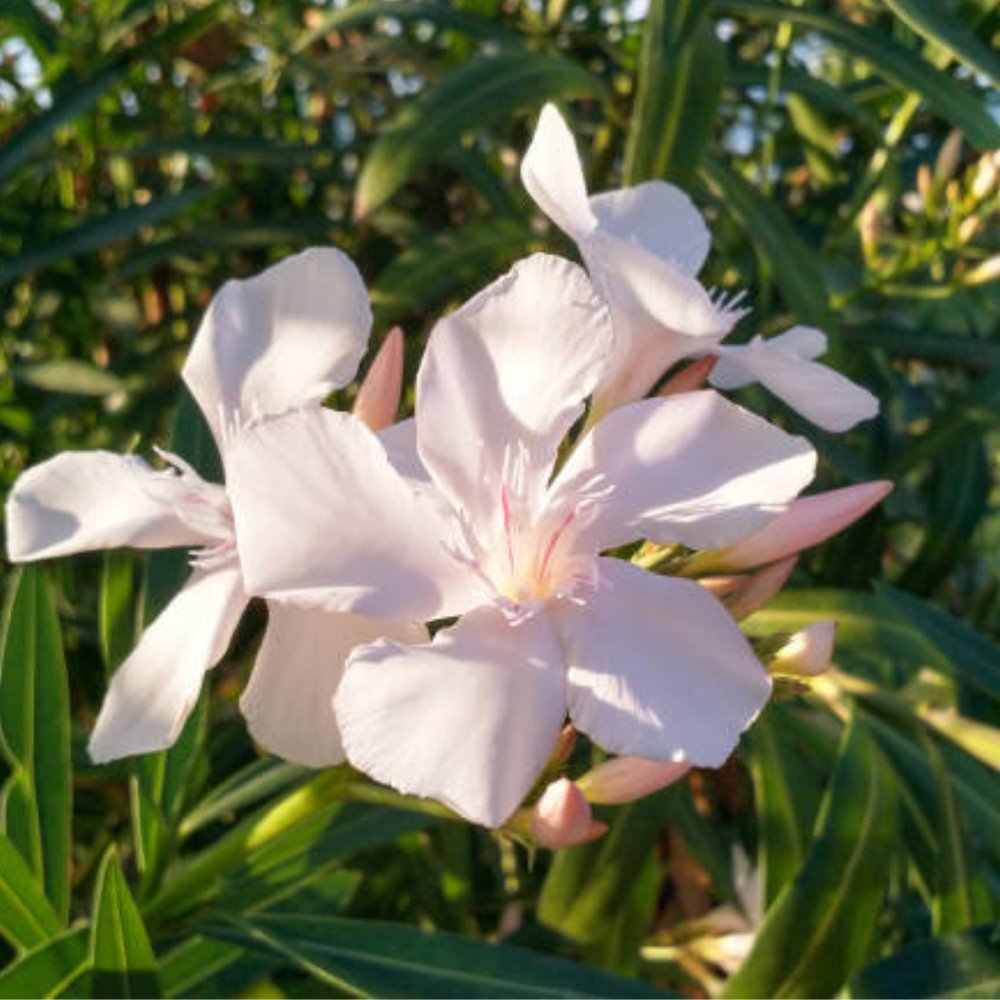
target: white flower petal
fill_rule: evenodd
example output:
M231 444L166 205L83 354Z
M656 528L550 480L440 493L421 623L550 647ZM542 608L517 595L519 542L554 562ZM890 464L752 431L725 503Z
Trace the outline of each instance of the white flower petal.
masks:
M664 761L687 762L700 767L722 765L743 731L769 699L770 679L740 630L718 601L693 581L659 576L618 560L601 559L600 566L602 585L585 607L563 604L557 611L557 625L567 651L570 715L575 725L607 751Z
M97 452L65 452L25 471L14 484L6 504L6 530L9 559L18 562L128 545L140 548L158 548L197 544L211 540L211 536L197 530L178 516L176 503L182 500L186 487L182 480L169 473L157 472L137 456Z
M406 648L385 640L353 652L334 702L348 757L355 766L404 793L438 799L473 822L495 827L501 825L519 805L549 757L564 720L566 708L562 653L544 614L512 626L498 609L486 606L464 616L454 627L440 631L430 645Z
M259 423L237 435L229 447L227 472L241 562L248 593L327 610L349 611L392 620L427 620L456 614L481 602L481 586L472 574L447 554L448 528L435 505L417 495L391 466L376 436L354 416L316 407L297 411Z
M163 750L174 743L197 699L205 672L222 658L247 601L238 569L231 565L225 568L194 572L186 584L145 631L136 647L114 674L89 743L89 754L96 764L126 756Z
M683 358L704 352L729 333L742 313L716 304L699 282L670 261L658 256L638 243L623 239L601 228L592 233L579 245L594 284L610 308L615 340L614 360L594 398L602 409L609 409L643 396L672 364Z
M337 765L345 759L333 706L333 697L342 677L347 656L357 646L384 636L406 644L427 642L427 630L419 623L393 623L351 614L306 610L271 602L268 609L268 626L250 678L239 703L252 737L271 752L291 762L315 768Z
M603 231L624 240L637 242L658 257L673 264L681 273L693 277L700 271L710 250L711 236L702 216L688 195L679 188L663 181L653 180L631 187L609 191L591 197L590 205Z
M343 252L330 247L310 249L285 259L251 279L227 282L209 304L181 374L210 423L221 450L224 444L221 419L235 414L243 420L317 402L353 378L367 345L371 324L371 313L366 289L357 268Z
M878 399L870 392L829 367L804 357L790 347L803 347L805 342L779 343L795 331L769 340L758 338L743 346L718 346L719 361L710 376L710 383L719 388L739 388L756 380L793 409L821 428L831 432L845 432L861 421L875 417L880 409ZM795 328L804 331L809 328Z
M466 509L474 525L486 522L500 509L499 495L509 457L522 453L527 493L544 486L563 436L583 412L583 402L601 378L611 351L612 335L608 317L581 268L561 258L539 254L518 263L510 272L435 326L417 378L417 443L423 461L440 488L456 506Z
M576 496L598 473L614 489L582 536L592 549L608 549L642 537L660 543L679 542L694 548L715 548L737 541L762 527L810 482L815 472L816 453L805 439L788 434L709 390L635 402L607 414L578 445L552 488L557 498Z
M586 187L581 163L574 138L566 123L554 105L546 103L541 112L533 138L522 159L521 166L522 181L531 197L547 216L568 235L578 240L595 227L596 221L588 203Z

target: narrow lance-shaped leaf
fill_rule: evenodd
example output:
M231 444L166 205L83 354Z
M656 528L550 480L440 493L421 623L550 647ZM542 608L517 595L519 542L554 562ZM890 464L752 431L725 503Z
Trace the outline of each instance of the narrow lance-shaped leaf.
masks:
M726 68L725 47L715 34L713 21L703 16L706 4L701 0L690 3L677 3L670 0L653 0L646 18L636 85L636 97L627 139L624 175L627 184L634 184L651 179L666 179L686 188L691 182L715 128Z
M88 928L81 927L52 938L39 945L0 971L0 1000L28 997L44 1000L51 998L64 998L91 995L86 987L89 969L88 940Z
M766 916L748 956L723 990L723 997L832 996L865 959L876 916L883 904L895 836L896 805L891 773L863 724L856 717L847 729L834 773L817 822L817 833L802 871L778 898Z
M374 143L359 177L354 212L360 217L384 203L424 166L439 157L470 130L481 129L509 117L516 110L540 105L547 100L583 96L604 98L605 83L582 66L561 57L543 53L506 51L490 58L479 58L448 74L413 102L405 105Z
M0 640L0 746L14 770L1 794L3 829L42 882L58 916L65 920L69 906L71 803L70 726L68 685L62 649L60 625L43 568L28 565L12 575Z
M98 997L158 997L160 993L156 960L148 935L121 869L116 851L112 846L105 855L95 885L90 947L94 995Z
M265 949L290 961L334 989L362 995L464 997L576 997L589 996L648 997L664 995L640 982L625 979L516 947L490 944L445 933L432 933L411 927L379 922L285 915L262 915L250 921L234 920L206 925L206 931L249 948Z
M60 931L60 921L45 896L41 886L12 842L0 832L0 935L18 950L31 949L45 942Z

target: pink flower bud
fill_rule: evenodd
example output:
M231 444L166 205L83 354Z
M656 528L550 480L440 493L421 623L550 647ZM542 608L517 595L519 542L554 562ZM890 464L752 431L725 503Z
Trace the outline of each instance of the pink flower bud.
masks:
M392 328L386 336L358 392L352 412L375 432L381 430L394 422L399 406L402 388L404 353L403 336L401 328L397 326Z
M836 622L831 620L823 620L811 623L792 635L788 641L771 659L768 664L769 670L775 673L799 676L817 676L829 668L834 650L836 631Z
M633 756L623 756L604 762L582 776L578 782L579 788L589 801L596 804L620 804L634 801L663 788L682 777L690 768L690 764L685 761L662 762Z
M873 481L793 500L785 510L760 530L732 546L698 555L692 561L693 566L704 571L740 569L771 563L820 543L859 519L883 499L894 486L889 481Z
M727 597L725 601L726 608L736 621L741 621L768 603L784 586L791 574L798 560L798 556L791 556L770 565L746 577L747 583L737 592Z
M694 391L702 388L715 365L718 359L714 356L708 356L698 359L687 365L668 379L661 388L658 395L664 397L684 392Z
M590 805L578 786L567 778L560 778L548 786L531 811L530 828L535 841L541 846L553 849L565 848L588 842L601 836L607 829L607 825L593 820Z

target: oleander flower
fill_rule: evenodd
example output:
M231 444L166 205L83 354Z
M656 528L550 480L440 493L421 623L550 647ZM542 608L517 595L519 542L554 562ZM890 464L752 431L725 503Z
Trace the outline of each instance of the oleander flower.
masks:
M685 192L663 181L653 181L588 197L580 159L572 133L551 103L542 109L535 134L521 163L522 180L531 197L547 216L576 242L595 285L610 307L616 339L612 364L594 395L598 413L645 395L669 367L684 358L711 355L719 359L709 378L718 389L734 389L756 381L812 422L829 431L845 431L878 413L878 401L870 392L815 360L827 350L826 336L818 330L800 325L767 340L757 337L746 345L721 345L745 311L738 307L743 295L728 298L707 290L696 280L710 249L710 233L700 213Z
M812 479L816 459L812 447L707 390L636 402L612 411L587 432L557 472L561 442L584 412L584 401L605 376L614 351L610 318L581 268L558 258L537 254L435 325L417 378L416 439L426 482L415 490L393 467L377 437L351 416L312 409L261 422L241 433L229 457L230 490L247 587L273 600L401 620L460 617L425 644L406 646L387 638L354 649L334 701L348 759L357 767L404 792L438 799L475 822L498 827L517 809L548 758L566 718L609 752L710 766L721 764L768 697L771 682L736 624L710 592L693 581L657 575L601 553L642 538L706 549L732 544L767 524Z
M192 574L114 674L90 741L90 754L96 762L167 748L175 741L199 694L204 673L221 659L248 600L240 568L229 496L223 486L207 482L178 456L159 452L171 468L159 472L137 456L95 452L63 453L26 471L14 484L5 510L10 561L21 562L119 546L151 549L180 546L195 548ZM289 258L249 280L228 282L215 296L203 318L182 374L212 431L225 466L235 427L246 421L300 406L318 406L331 390L351 381L366 347L372 317L359 272L347 256L332 248L315 248ZM317 766L344 759L330 702L345 656L353 645L386 634L405 642L427 637L421 625L376 621L357 615L330 615L271 604L267 631L241 704L255 738L288 759Z

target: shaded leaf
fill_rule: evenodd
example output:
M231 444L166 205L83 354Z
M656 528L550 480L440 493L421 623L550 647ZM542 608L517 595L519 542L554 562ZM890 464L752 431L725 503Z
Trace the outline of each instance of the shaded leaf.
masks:
M0 934L12 945L21 950L32 949L54 936L60 929L60 921L45 896L41 886L28 867L21 855L6 835L0 833Z
M80 995L83 991L78 989L80 981L87 975L89 968L88 943L88 928L79 928L55 937L36 947L0 971L0 998L57 998Z

